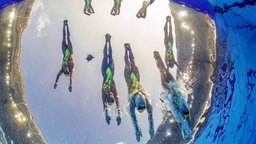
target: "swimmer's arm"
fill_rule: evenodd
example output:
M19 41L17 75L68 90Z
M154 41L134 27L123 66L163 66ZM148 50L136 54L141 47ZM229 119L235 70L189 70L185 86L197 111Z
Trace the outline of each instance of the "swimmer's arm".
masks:
M102 98L103 106L103 110L106 111L107 110L107 106L106 95L103 89L102 91Z
M137 121L135 113L135 104L134 104L130 102L129 103L128 108L130 116L131 116L132 122L135 132L139 131L139 127Z
M146 106L148 114L149 128L150 128L149 132L151 136L151 139L153 137L154 133L154 129L153 114L152 104L151 101L148 99L146 99Z
M73 54L70 54L69 58L72 63L74 63L74 58Z
M116 104L117 109L120 109L120 104L119 95L116 93L115 95L114 93Z
M62 68L61 68L58 73L56 77L55 84L57 84L57 83L59 79L59 78L63 72Z
M106 121L109 126L111 118L110 115L110 108L107 107L107 100L106 95L103 89L102 92L102 97L103 107L105 118Z
M117 109L120 109L120 102L118 93L117 93L115 81L112 79L111 88L111 92L113 93L115 100ZM104 92L104 94L105 94L105 93Z
M162 76L163 74L161 76L161 82L162 86L164 89L168 89L168 86L166 85L168 85L166 81L166 77Z
M60 76L63 72L63 69L61 68L56 77L56 79L54 85L54 89L56 89L57 88L57 84Z
M119 96L117 92L116 87L114 80L113 80L112 84L112 88L113 90L112 91L115 99L116 105L116 113L117 113L116 117L117 125L120 125L121 123L121 110L120 105Z
M70 86L72 86L72 80L74 73L75 69L74 68L74 64L70 75Z
M70 76L70 86L72 86L72 79L75 71L74 64L74 58L72 53L70 56L70 60L72 67L71 73Z

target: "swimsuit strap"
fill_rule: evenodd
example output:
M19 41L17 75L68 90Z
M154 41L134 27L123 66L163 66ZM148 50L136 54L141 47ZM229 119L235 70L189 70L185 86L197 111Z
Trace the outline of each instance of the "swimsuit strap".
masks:
M63 64L67 65L69 60L70 54L70 52L68 48L66 48L65 53L65 55L63 59Z
M131 72L130 77L132 80L132 85L130 91L130 93L134 93L134 92L139 90L139 85L138 80L136 76L133 72Z
M175 100L173 101L175 105L179 105L180 101L180 100L176 94L175 93L173 99Z
M112 81L113 74L110 68L108 67L107 66L106 72L107 78L105 80L103 84L103 88L106 94L110 93L109 92ZM108 93L107 91L108 88Z
M172 44L169 40L168 43L168 47L167 54L168 60L172 60Z
M86 0L86 8L89 8L91 4L91 0Z
M121 0L115 0L116 2L116 8L120 8L119 7L121 4Z

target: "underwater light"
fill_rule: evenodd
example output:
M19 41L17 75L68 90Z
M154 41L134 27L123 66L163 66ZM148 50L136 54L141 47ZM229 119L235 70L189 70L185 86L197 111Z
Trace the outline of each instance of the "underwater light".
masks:
M9 16L9 17L11 20L14 19L15 13L16 12L12 11Z
M187 11L181 11L180 13L179 11L179 16L182 17L188 16L187 15Z

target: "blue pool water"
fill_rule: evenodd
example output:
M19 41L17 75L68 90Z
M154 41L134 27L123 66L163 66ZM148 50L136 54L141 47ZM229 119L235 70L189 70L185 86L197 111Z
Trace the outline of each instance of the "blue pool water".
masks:
M228 144L232 143L243 144L256 144L256 130L255 126L256 122L256 114L255 99L256 95L255 91L256 77L256 65L254 61L256 57L256 48L255 44L256 40L256 33L255 26L256 22L255 17L256 17L255 10L256 12L255 1L249 1L245 0L243 1L228 1L228 3L216 1L212 2L215 12L218 37L217 40L220 43L226 43L221 46L217 47L218 54L225 53L225 59L218 61L217 72L216 85L214 86L212 100L212 107L206 115L208 116L208 120L203 124L201 132L197 134L195 143L201 144L206 143L219 143ZM227 46L226 52L222 49L224 49L223 45ZM217 6L220 10L216 9Z
M255 62L256 54L256 9L256 0L238 0L222 1L212 0L211 2L212 8L208 5L206 0L192 1L183 1L173 0L196 9L200 11L208 13L215 20L217 28L218 42L217 51L218 55L225 54L224 59L220 59L217 63L216 78L216 85L214 86L212 100L212 106L206 115L209 119L201 125L202 130L196 135L195 143L199 144L218 143L228 144L232 143L243 144L256 144L256 109L255 104L256 92L255 88L256 82L256 66ZM224 49L226 44L226 52ZM214 10L214 16L212 10Z
M256 144L256 104L255 100L256 96L256 65L255 61L256 55L256 11L255 0L230 0L226 1L210 0L211 1L203 0L173 0L174 1L186 5L195 9L198 11L203 12L208 14L215 20L217 28L217 41L219 44L217 47L217 54L225 56L221 59L217 59L217 65L215 83L212 94L211 107L205 115L209 118L204 123L200 125L201 129L196 135L195 144L207 144L218 143L228 144L232 143L237 144ZM24 0L0 0L0 10L6 6Z
M0 10L8 5L12 4L23 1L24 0L1 0L0 3Z
M201 12L209 14L209 16L213 19L215 19L215 14L212 6L209 1L205 0L169 0L180 4L183 4L189 7L193 8L198 11Z

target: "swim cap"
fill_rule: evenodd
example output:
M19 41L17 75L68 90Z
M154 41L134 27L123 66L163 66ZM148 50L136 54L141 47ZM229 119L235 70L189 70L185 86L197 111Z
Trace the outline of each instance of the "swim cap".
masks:
M69 76L70 73L68 69L66 67L63 73L66 75L64 76Z
M135 103L138 111L141 113L145 110L146 106L145 100L139 95L135 95Z
M107 98L107 101L110 106L113 105L114 101L114 97L111 93Z

